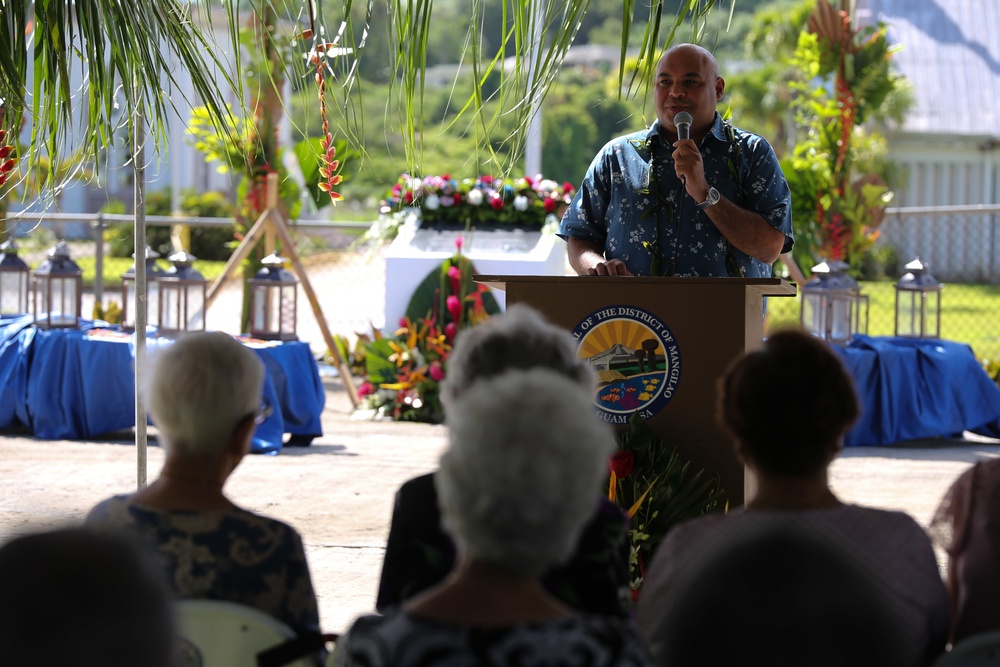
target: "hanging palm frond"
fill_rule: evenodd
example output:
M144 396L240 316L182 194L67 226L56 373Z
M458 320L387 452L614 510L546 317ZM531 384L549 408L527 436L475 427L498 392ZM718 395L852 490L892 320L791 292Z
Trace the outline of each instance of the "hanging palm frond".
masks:
M136 105L141 102L146 108L150 132L157 147L165 147L167 115L182 101L207 105L219 127L226 127L227 112L225 101L228 92L241 90L238 40L223 48L211 37L209 17L223 14L227 24L237 24L237 5L228 0L221 5L205 0L200 21L195 6L175 0L90 0L81 3L70 0L4 0L0 33L0 93L5 109L4 128L16 132L23 121L30 129L30 139L24 156L23 174L42 162L59 163L60 156L81 148L99 175L101 166L97 156L116 143L115 133L132 127ZM175 62L188 74L195 100L187 99L184 87L179 85ZM61 186L50 169L42 188L55 191Z

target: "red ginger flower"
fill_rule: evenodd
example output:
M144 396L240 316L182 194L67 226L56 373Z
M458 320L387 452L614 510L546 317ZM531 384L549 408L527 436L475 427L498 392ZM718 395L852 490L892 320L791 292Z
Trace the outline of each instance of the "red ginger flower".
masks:
M609 468L615 475L618 479L624 479L632 472L634 464L634 455L630 452L618 451L609 459Z

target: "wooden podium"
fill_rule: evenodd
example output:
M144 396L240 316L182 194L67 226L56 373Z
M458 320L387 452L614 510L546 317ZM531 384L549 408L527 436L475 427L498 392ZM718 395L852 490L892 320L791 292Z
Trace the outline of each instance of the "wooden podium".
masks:
M731 441L716 422L716 383L732 360L744 352L761 346L763 334L764 296L795 296L795 285L780 279L694 278L655 278L592 276L503 276L477 275L475 281L506 292L506 304L524 302L536 308L552 322L573 332L579 343L581 356L590 359L600 381L595 397L595 409L602 418L622 428L637 408L650 426L691 460L693 468L704 468L719 475L730 506L740 505L751 490Z

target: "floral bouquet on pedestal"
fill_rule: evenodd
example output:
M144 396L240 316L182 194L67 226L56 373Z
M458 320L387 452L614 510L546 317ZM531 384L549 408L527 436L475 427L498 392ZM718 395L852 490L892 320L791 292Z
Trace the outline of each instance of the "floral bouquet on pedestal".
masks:
M476 272L471 262L461 254L462 238L457 238L456 253L428 275L415 291L405 316L392 336L384 336L377 331L373 332L373 340L359 342L359 350L364 362L365 376L358 389L359 408L371 410L378 416L399 420L438 423L444 420L439 395L439 384L447 375L447 363L457 331L473 326L499 312L499 307L486 286L477 284L471 278Z
M630 582L633 593L637 595L645 575L645 568L651 556L670 528L683 521L716 510L724 493L718 477L708 477L703 469L691 474L689 461L683 461L677 450L669 446L643 420L637 413L633 413L627 428L618 433L618 450L609 461L610 474L608 496L628 516L631 547L630 562Z
M395 237L408 212L418 214L422 227L443 226L465 229L495 227L541 230L555 229L562 213L572 200L575 190L571 184L558 182L538 176L532 177L504 178L485 175L474 178L455 179L448 175L417 177L404 173L387 194L381 205L380 218L364 236L363 241L387 241Z

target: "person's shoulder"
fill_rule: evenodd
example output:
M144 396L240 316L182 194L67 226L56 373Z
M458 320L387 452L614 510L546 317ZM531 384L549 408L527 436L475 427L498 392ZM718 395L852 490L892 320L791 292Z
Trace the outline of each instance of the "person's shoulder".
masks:
M436 492L435 481L436 472L431 472L410 479L403 483L398 490L398 494L403 497L410 498L416 496L424 496L428 495L436 497Z
M281 520L262 514L257 513L240 507L236 507L226 512L223 517L223 522L230 522L237 525L242 525L258 534L282 537L302 543L301 536L297 530L289 524Z
M840 511L841 519L846 525L859 529L867 527L870 531L885 536L890 540L905 536L914 537L922 541L930 541L926 532L913 516L903 511L885 509L853 504L845 504Z
M630 146L634 147L642 145L655 136L657 126L655 124L649 127L615 137L608 141L601 149L601 153L607 153L623 147Z
M747 147L751 150L765 150L773 152L773 148L765 137L753 131L729 123L728 126L731 130L734 138L738 143Z
M90 511L85 520L86 524L115 523L120 522L123 516L127 516L131 508L133 507L131 494L120 494L108 498L97 503Z

